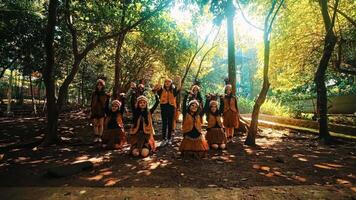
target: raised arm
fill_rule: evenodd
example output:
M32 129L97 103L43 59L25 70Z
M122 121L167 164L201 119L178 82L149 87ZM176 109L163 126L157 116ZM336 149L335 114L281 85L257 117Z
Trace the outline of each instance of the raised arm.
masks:
M187 112L187 107L188 93L184 96L182 108L182 112L183 116L185 116Z
M156 109L158 106L160 102L159 97L156 93L155 96L155 103L151 109L150 110L151 115Z
M172 86L174 86L173 89L173 94L175 97L179 94L180 90L179 88L175 87L175 85Z
M121 106L119 112L123 115L125 112L125 110L126 98L122 98Z
M219 113L222 114L224 109L224 98L222 97L220 97L220 104Z
M163 90L162 86L158 87L157 87L156 91L158 96L161 96Z
M209 110L210 97L208 94L206 97L206 101L204 107L204 109L203 109L206 114L208 114Z
M201 108L201 109L199 113L199 114L202 118L205 112L204 108L203 107L202 105ZM203 103L203 101L200 102ZM207 99L207 101L208 101L208 100Z
M135 108L136 97L134 92L132 92L130 98L130 102L131 110L134 110Z
M239 97L235 96L235 104L237 112L239 113L238 102L238 98Z

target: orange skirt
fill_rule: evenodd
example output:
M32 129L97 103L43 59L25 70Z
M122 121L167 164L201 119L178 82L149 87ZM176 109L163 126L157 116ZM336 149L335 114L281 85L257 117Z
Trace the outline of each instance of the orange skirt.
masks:
M206 139L208 141L209 145L214 144L226 144L227 142L227 138L225 133L223 129L224 128L210 128L207 130Z
M131 149L132 150L136 148L140 150L144 149L142 148L147 148L151 150L151 151L155 151L156 147L154 138L152 134L146 134L142 131L138 131L138 133L134 134L130 134L129 141L129 142L131 146L130 150Z
M111 149L120 149L126 142L126 136L124 131L122 130L124 129L108 129L103 132L102 141L102 143L106 145L106 148Z
M239 123L238 114L237 112L233 112L232 110L229 110L223 113L223 124L225 128L237 128L239 127Z
M187 151L194 152L198 152L207 151L209 148L209 146L203 135L199 136L201 137L195 138L191 138L187 136L184 137L179 148L180 151L182 152Z

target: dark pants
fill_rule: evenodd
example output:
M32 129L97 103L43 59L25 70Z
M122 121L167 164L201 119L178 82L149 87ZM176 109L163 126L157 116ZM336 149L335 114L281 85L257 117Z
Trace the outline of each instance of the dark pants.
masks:
M173 122L175 115L175 110L174 106L173 106L169 104L161 104L161 109L162 127L162 135L163 139L171 139L171 137L173 126ZM167 130L167 126L168 128L168 133Z

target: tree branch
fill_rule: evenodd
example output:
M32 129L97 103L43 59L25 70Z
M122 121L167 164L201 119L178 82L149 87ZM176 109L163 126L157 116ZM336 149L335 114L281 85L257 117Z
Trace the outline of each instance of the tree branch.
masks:
M65 12L66 24L71 34L72 38L72 50L75 58L76 57L77 57L79 53L78 52L78 44L77 35L77 31L74 27L72 20L72 17L70 13L70 0L66 0L66 7Z
M352 18L342 11L336 8L337 13L338 13L342 16L348 21L355 27L356 27L356 21L352 19ZM333 9L335 9L334 6L331 5L327 6Z
M263 31L263 28L261 28L255 25L248 20L244 14L244 12L243 12L239 2L239 0L236 0L236 2L243 18L245 21L247 23L254 28L259 30L262 31Z
M146 15L143 16L138 20L134 23L126 27L123 31L123 32L127 32L134 28L143 22L147 20L153 16L157 13L164 9L167 5L168 6L171 1L167 0L168 1L165 1L158 6L155 10L151 12Z
M271 21L270 22L269 27L267 31L268 31L269 34L272 28L273 23L280 9L284 2L284 0L281 0L281 1L278 6L277 10L275 11L274 16L273 16ZM274 11L274 7L273 5L273 9Z

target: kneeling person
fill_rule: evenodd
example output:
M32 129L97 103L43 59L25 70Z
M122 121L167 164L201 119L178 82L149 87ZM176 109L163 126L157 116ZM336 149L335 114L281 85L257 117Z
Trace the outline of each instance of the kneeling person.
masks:
M123 147L123 146L126 142L126 138L124 130L123 118L123 114L125 109L124 103L124 99L122 104L119 100L113 100L112 103L111 109L108 113L108 115L105 121L105 130L102 137L102 145L104 148L113 149L119 149Z
M148 101L147 97L143 96L138 96L135 107L133 110L133 126L131 129L130 137L131 151L132 155L136 157L141 155L143 157L147 157L151 151L155 151L155 141L153 135L154 135L153 120L152 115L154 111L157 107L159 103L159 99L157 95L155 95L156 101L154 105L151 109L148 109Z
M210 95L206 98L208 99L205 106L205 110L208 123L207 130L206 138L210 146L214 149L224 149L226 148L227 138L225 133L223 127L222 119L220 110L218 108L218 102L214 100L210 100Z
M198 156L204 156L209 148L207 143L202 132L202 123L201 118L202 120L201 114L199 111L199 104L197 100L193 100L189 102L188 106L188 110L186 109L186 105L184 105L183 112L183 123L182 127L183 139L180 146L180 150L184 156L185 153L193 153L193 155Z

